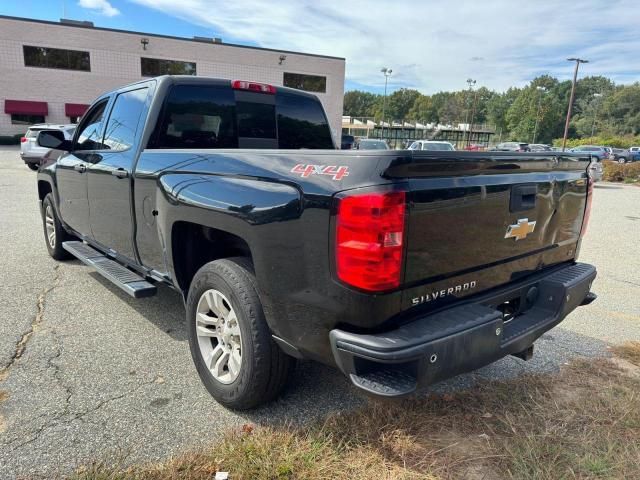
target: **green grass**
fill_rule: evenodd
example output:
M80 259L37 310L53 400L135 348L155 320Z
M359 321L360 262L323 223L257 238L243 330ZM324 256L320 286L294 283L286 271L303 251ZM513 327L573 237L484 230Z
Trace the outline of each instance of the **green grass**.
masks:
M182 455L160 464L134 465L96 463L82 467L73 477L77 480L158 479L211 479L217 470L230 472L230 479L348 479L352 480L387 479L563 479L640 478L640 367L640 346L627 344L620 354L626 359L622 368L619 360L576 361L555 376L529 375L510 381L490 381L456 394L434 395L397 402L372 401L365 407L353 412L337 414L307 428L297 428L287 425L260 427L249 425L228 432L220 442L207 449Z

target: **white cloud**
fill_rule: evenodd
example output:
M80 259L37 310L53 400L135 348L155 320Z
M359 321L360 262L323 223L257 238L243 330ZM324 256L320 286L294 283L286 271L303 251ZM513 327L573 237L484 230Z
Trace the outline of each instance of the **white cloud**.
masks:
M571 77L572 66L566 62L566 57L579 56L589 59L590 63L581 67L581 75L606 75L616 80L626 82L640 80L640 36L638 30L640 11L636 0L579 0L570 3L553 0L522 1L500 0L481 2L474 0L460 0L456 2L396 0L355 0L348 2L341 0L282 0L271 2L260 0L213 1L203 0L132 0L137 3L214 30L216 34L255 42L262 46L345 57L347 61L347 79L372 88L383 84L382 65L394 68L391 85L415 87L426 93L465 88L465 80L470 77L477 79L478 85L500 90L525 83L539 74L547 73L563 79Z
M110 17L116 16L120 14L119 10L111 5L108 0L79 0L78 5L81 7L97 11L97 13Z

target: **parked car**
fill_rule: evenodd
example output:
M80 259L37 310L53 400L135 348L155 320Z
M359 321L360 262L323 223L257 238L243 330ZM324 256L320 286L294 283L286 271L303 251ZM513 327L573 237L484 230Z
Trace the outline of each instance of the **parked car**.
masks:
M496 151L501 151L522 152L530 152L529 143L517 142L505 142L497 145L493 150Z
M485 150L485 146L484 145L476 144L471 144L463 148L466 151L483 151Z
M419 140L414 142L409 146L409 150L415 150L438 151L455 151L454 147L451 143L444 141Z
M251 408L274 399L290 377L296 358L314 359L339 368L358 389L388 398L409 395L418 388L491 363L511 353L527 360L533 353L533 343L577 308L596 299L589 291L597 273L593 266L577 262L578 247L587 226L592 196L587 154L558 163L554 155L516 158L511 154L494 153L489 163L485 153L416 151L382 151L336 152L322 103L315 95L294 89L251 82L184 76L166 76L145 80L102 95L88 109L70 142L60 130L40 133L40 146L67 151L38 171L38 189L47 251L56 261L75 256L134 298L166 293L163 284L182 294L186 308L186 327L192 358L204 386L221 404L238 409ZM500 191L489 200L478 192ZM107 331L112 325L95 325Z
M544 144L529 144L529 148L531 152L537 152L552 151L552 150L551 146Z
M71 139L75 130L76 124L70 124L64 125L56 124L37 124L30 127L21 139L21 149L20 156L27 166L32 170L37 170L41 164L44 156L49 152L49 149L39 146L36 141L39 133L44 130L55 130L62 131L67 140Z
M372 139L360 139L356 144L356 148L362 150L389 150L390 148L388 144L384 140Z
M570 149L569 152L580 153L587 153L597 157L600 161L609 159L609 153L606 148L601 146L585 145L581 145Z
M352 135L347 135L343 134L341 138L341 149L344 150L348 150L353 149L356 141L355 137Z
M620 163L624 163L631 162L640 161L640 151L637 150L635 151L619 149L614 149L614 160Z
M636 146L633 146L629 148L629 152L634 152L632 153L640 152L640 147Z

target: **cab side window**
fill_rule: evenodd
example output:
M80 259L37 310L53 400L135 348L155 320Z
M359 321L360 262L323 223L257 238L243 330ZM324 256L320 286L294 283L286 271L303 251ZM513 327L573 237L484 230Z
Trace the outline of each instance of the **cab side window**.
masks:
M78 127L78 134L73 146L73 151L79 151L100 150L104 148L101 141L102 123L105 110L108 100L105 99L91 109L83 119L82 123Z

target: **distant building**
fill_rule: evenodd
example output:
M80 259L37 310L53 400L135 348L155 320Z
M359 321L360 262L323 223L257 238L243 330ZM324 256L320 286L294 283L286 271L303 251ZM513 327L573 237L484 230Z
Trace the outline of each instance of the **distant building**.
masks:
M0 16L0 132L0 136L23 134L32 123L74 123L97 96L114 88L149 77L165 74L187 74L253 81L302 89L316 94L323 104L334 132L339 135L343 103L345 67L345 60L341 58L223 43L220 39L197 37L191 39L95 27L92 23L66 20L55 22Z
M464 123L450 124L442 124L422 123L408 120L381 122L376 122L370 117L358 117L342 116L342 133L352 135L356 137L384 139L394 148L401 148L413 141L422 139L448 141L460 149L468 145L475 145L488 147L496 130L493 126L482 124L469 125Z

